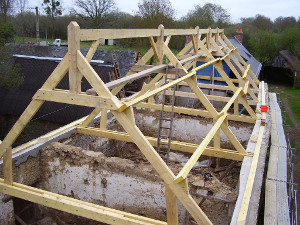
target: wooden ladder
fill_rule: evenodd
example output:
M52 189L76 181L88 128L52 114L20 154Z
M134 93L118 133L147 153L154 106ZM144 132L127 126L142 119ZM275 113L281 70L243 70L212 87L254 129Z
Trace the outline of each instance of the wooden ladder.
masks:
M114 67L114 73L109 75L111 76L110 77L111 81L116 80L121 78L121 76L118 62L117 57L115 51L111 51L112 59ZM117 95L118 98L124 98L125 96L125 90L126 89L122 88Z
M163 93L162 105L162 109L160 113L159 126L158 135L157 146L156 150L160 153L162 152L161 149L164 145L166 149L167 147L167 155L166 162L169 163L169 156L171 144L172 135L172 131L174 115L175 96L176 88L176 84L173 88L173 93L172 95L169 104L166 100L166 89ZM169 82L178 78L178 66L176 63L176 75L174 79L174 76L168 76L168 66L166 67L165 84ZM171 111L169 112L164 112L164 109L165 105L171 106ZM167 139L167 142L162 142L162 139Z

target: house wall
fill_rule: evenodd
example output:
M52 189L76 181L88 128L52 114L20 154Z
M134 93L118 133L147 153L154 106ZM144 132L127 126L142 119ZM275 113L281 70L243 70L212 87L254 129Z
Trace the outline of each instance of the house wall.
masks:
M199 143L205 138L207 134L213 126L212 119L198 117L194 117L181 115L176 114L173 123L172 138L175 140L193 143ZM159 112L156 112L148 110L136 110L135 117L136 122L138 126L144 134L148 136L157 137L158 133L159 119ZM235 135L240 142L245 146L249 139L253 128L253 124L229 121L229 127ZM232 147L228 139L225 134L221 130L221 147L228 148Z
M15 223L14 210L13 205L13 201L11 200L7 201L9 202L4 202L5 196L8 197L0 192L0 224L10 225L14 225Z
M52 192L74 197L78 199L103 205L109 207L162 220L166 220L166 210L164 194L164 184L157 174L148 166L136 165L133 161L114 157L110 158L105 157L103 153L97 152L86 151L79 147L70 146L59 143L53 143L42 153L43 175L45 178L40 185L42 189L50 190ZM181 206L179 209L180 220L183 221L184 217L184 210Z

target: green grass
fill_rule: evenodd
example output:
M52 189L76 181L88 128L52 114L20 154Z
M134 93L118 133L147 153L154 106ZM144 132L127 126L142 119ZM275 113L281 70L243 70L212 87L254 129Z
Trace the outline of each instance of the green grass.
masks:
M293 113L298 124L300 125L300 89L288 88L290 89L285 89L283 90L286 95L286 100L287 98L290 107L293 112Z

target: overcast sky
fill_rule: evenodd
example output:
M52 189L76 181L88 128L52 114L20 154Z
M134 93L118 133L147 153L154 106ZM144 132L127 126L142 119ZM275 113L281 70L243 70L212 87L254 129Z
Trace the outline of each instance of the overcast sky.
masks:
M174 9L176 10L176 18L180 18L185 15L186 15L188 11L193 9L195 5L200 3L202 7L206 2L218 4L222 6L223 8L228 10L231 16L231 22L239 22L241 17L253 17L257 14L261 14L270 18L273 20L278 17L281 16L285 17L290 16L294 16L298 20L300 13L300 0L235 0L212 0L208 1L190 0L170 0ZM138 10L138 4L139 0L115 0L116 4L120 11L127 12L133 14ZM72 7L74 0L62 0L62 7ZM29 0L29 6L32 7L36 6L36 1L32 0Z

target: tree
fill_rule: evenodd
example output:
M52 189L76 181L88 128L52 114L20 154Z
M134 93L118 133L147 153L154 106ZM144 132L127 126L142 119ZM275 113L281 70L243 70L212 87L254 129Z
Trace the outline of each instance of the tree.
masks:
M11 49L9 46L4 46L0 47L0 85L10 90L14 90L15 89L20 85L21 85L24 79L23 74L21 73L19 65L16 65L13 59Z
M20 31L21 29L21 35L23 39L23 43L24 41L24 37L25 21L26 23L24 16L25 12L25 8L28 3L28 0L17 0L17 4L19 9L19 14L18 14L20 18L21 27Z
M277 37L275 33L267 31L259 31L257 35L251 37L250 42L251 49L253 54L259 61L263 62L265 61L276 54L279 50L277 46Z
M189 11L187 15L183 19L186 23L187 26L198 26L202 27L217 26L224 27L224 25L226 25L230 23L230 16L228 12L219 5L210 3L206 3L202 8L200 4L196 5L194 10Z
M14 89L20 85L23 81L23 77L17 64L16 66L12 57L12 53L10 48L9 46L5 46L5 42L6 43L12 40L15 34L15 29L12 23L4 23L0 25L0 85L8 89Z
M50 17L51 25L50 23L51 34L52 38L54 38L55 30L56 32L55 19L56 17L62 15L62 9L61 4L59 0L43 0L43 4L45 13Z
M281 17L276 18L274 22L274 26L279 30L277 31L282 31L288 28L296 26L297 22L296 23L296 18L294 17L283 17L279 16Z
M5 44L6 43L12 40L16 32L16 31L12 23L4 23L0 24L0 46L4 46Z
M24 13L25 11L25 9L28 3L28 0L17 0L17 4L19 9L19 13Z
M71 12L82 17L87 17L91 20L92 24L93 27L98 28L102 28L109 20L107 19L110 14L115 12L117 10L116 7L114 0L75 0L75 4L79 9L79 11L78 11L74 9Z
M253 25L259 29L260 30L268 31L272 30L273 26L273 23L270 18L264 16L259 14L257 14L254 19L253 21Z
M62 10L61 3L57 0L58 1L52 0L44 0L42 6L43 4L45 13L53 19L58 16L62 15Z
M278 34L278 40L277 44L280 50L290 50L291 52L299 57L300 57L300 27L291 27L293 28L289 28L282 32Z
M7 18L9 14L10 13L14 10L13 9L14 0L0 0L0 10L1 18L3 22L7 22Z
M147 28L157 28L159 24L163 24L166 27L172 27L174 23L175 10L173 8L170 1L168 0L140 0L138 4L138 11L136 12L136 16L140 19L139 24L140 27Z

